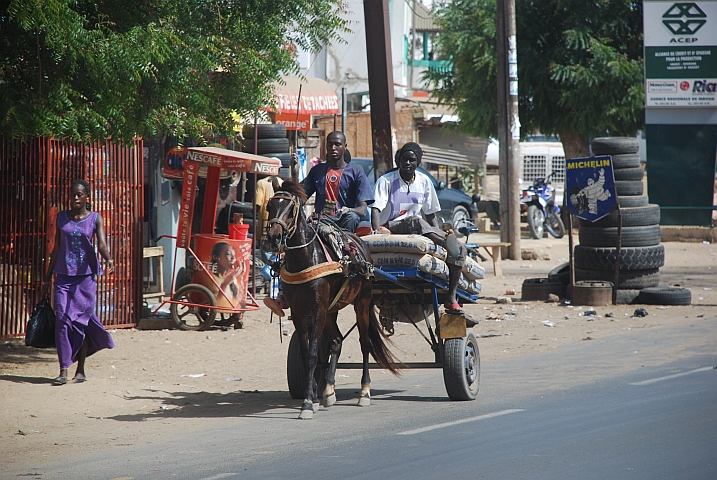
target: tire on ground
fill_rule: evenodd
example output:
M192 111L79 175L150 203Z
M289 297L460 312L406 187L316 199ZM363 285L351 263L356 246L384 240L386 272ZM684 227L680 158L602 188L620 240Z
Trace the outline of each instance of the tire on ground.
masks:
M630 137L599 137L593 139L591 146L592 152L596 155L631 154L636 154L639 149L639 144L636 138Z
M656 269L664 266L665 253L663 245L644 247L620 248L620 270L639 270ZM603 270L614 271L614 266L616 258L616 248L608 247L590 247L579 245L574 249L574 260L576 268L591 270Z
M614 177L616 181L641 181L644 176L644 170L639 167L635 168L614 169Z
M523 281L521 292L521 301L547 301L550 294L554 294L562 298L566 296L567 290L567 284L563 284L559 279L539 278L530 278Z
M619 154L611 156L613 164L613 169L622 169L640 167L641 161L639 155L631 154Z
M668 287L664 286L659 286L642 289L638 298L639 303L651 305L691 305L691 291L685 288Z
M636 207L645 206L649 204L649 199L647 195L641 195L639 196L618 196L617 201L621 209L622 208L632 208Z
M621 207L622 223L622 227L637 226L646 226L659 224L660 220L660 205L652 204L640 207L633 207L627 208ZM579 219L580 226L595 227L616 227L618 224L618 214L616 210L594 222L590 222L589 220Z
M644 191L644 185L642 181L637 181L615 180L615 189L618 196L638 196L643 195Z
M564 285L568 285L570 282L570 262L566 262L551 270L548 274L548 279L553 282L558 282Z
M617 288L620 290L633 289L640 289L657 286L659 283L659 269L650 269L648 270L633 270L619 271L619 276ZM576 268L575 273L576 281L596 280L610 282L614 282L614 272L605 270L589 270Z
M658 245L661 239L660 225L652 225L648 226L622 227L621 247L640 247ZM581 226L579 232L579 242L581 246L602 247L616 247L618 238L618 227L595 227Z
M632 304L637 303L637 299L641 291L637 289L617 289L616 292L616 304L623 305L628 304Z

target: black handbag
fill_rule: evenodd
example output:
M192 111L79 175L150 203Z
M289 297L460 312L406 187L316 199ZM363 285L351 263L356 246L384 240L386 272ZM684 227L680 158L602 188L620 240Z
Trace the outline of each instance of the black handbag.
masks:
M56 346L55 341L55 330L56 316L48 297L44 297L34 308L33 312L28 322L25 339L26 346L41 348L53 348Z

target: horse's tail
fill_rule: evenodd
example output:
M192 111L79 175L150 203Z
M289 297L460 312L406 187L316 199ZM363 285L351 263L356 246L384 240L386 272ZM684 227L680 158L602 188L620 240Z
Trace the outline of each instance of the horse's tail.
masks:
M369 306L369 316L368 337L371 347L371 353L376 362L396 376L400 376L400 370L397 366L398 361L393 354L388 348L387 344L392 342L388 339L382 329L379 321L376 315L373 298Z

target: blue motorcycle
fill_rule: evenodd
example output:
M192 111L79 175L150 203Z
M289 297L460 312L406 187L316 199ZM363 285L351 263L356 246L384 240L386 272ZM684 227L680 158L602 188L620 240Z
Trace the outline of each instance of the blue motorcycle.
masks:
M521 212L526 214L531 238L539 239L543 237L544 231L546 231L556 238L562 238L565 233L565 227L560 215L560 208L555 202L555 190L551 185L550 178L556 172L553 172L545 178L537 178L529 188L523 191L520 200L521 208Z

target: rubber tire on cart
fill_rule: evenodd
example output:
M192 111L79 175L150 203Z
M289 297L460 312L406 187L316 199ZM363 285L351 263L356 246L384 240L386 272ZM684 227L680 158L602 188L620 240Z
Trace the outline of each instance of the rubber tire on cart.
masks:
M452 220L453 229L457 238L462 238L465 236L459 232L460 227L465 226L472 224L471 217L469 211L463 206L459 205L454 208L452 215Z
M592 152L596 155L632 154L638 153L639 145L637 139L630 137L599 137L593 139L591 143Z
M473 332L468 331L467 337L445 340L443 352L443 373L445 388L451 400L459 401L474 400L479 393L480 381L480 355L477 340Z
M691 290L684 288L669 287L663 286L647 288L641 290L637 301L642 304L655 305L691 305Z
M172 303L170 307L170 312L173 320L179 329L187 331L207 330L213 323L217 314L216 308L212 308L190 307L176 303ZM213 307L217 306L216 296L205 286L197 284L189 284L176 291L173 297L173 301L206 305ZM196 324L188 324L183 318L189 315L193 315L196 320ZM198 296L202 297L199 299L195 298Z
M542 239L544 232L544 226L545 216L543 211L535 205L529 205L527 212L527 221L531 238L538 239Z
M307 374L305 361L302 357L300 344L301 338L299 332L295 330L292 334L289 345L287 356L287 382L290 394L292 399L303 400L307 383ZM314 377L318 386L317 389L317 394L321 396L326 385L325 376L326 368L323 364L328 360L328 346L325 342L321 342L319 350L319 361L315 371Z

